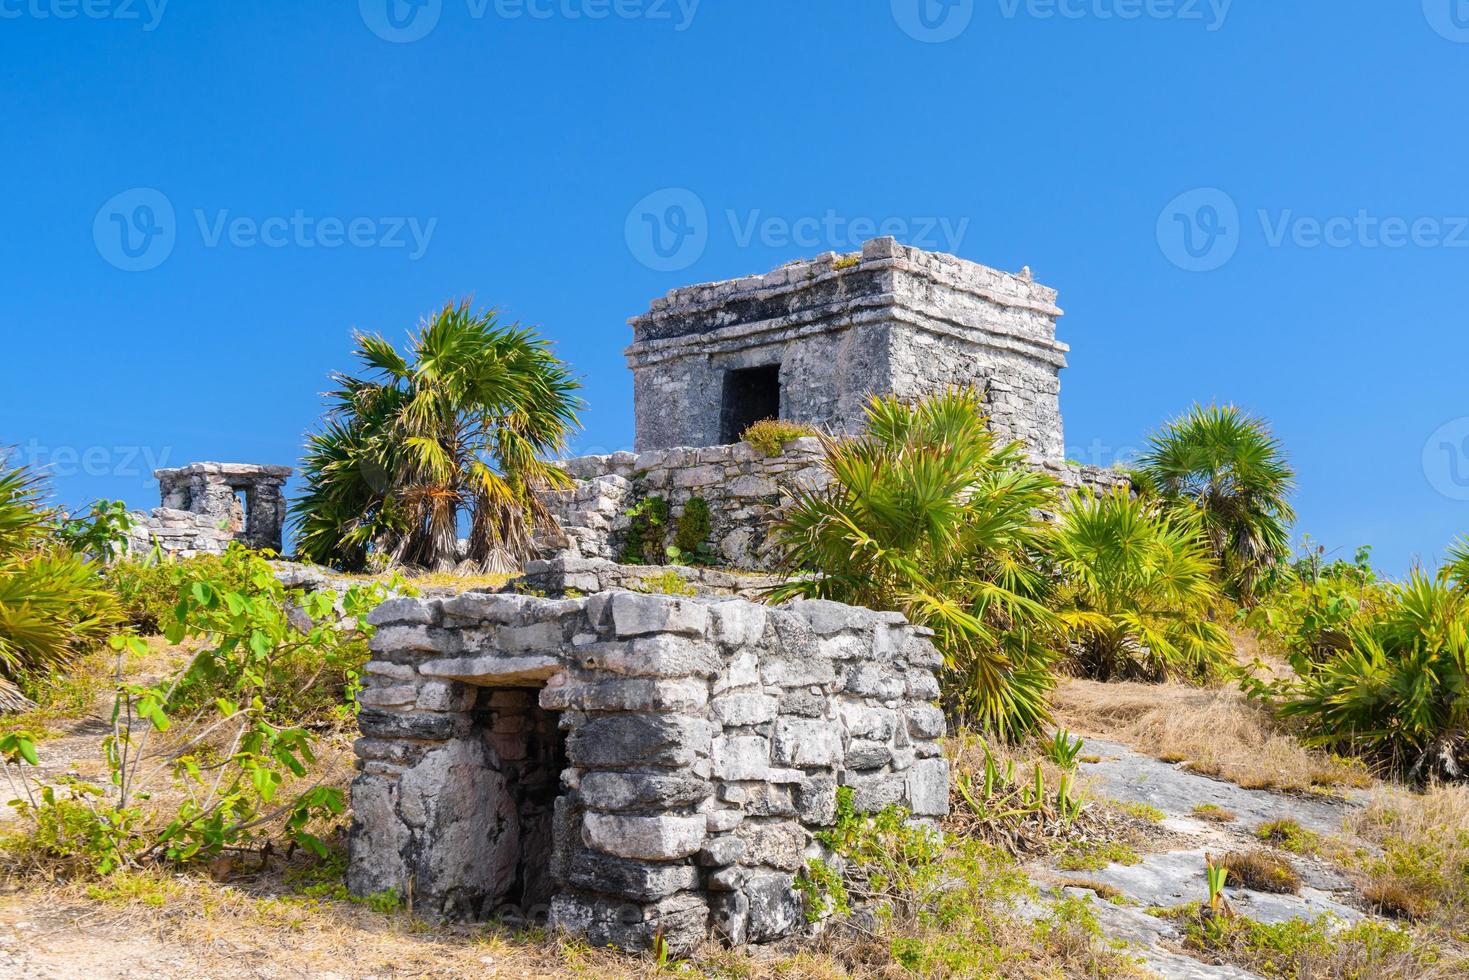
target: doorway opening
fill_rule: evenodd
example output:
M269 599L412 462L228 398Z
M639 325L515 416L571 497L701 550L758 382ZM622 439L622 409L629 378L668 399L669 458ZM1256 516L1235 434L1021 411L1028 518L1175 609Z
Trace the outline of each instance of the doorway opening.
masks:
M731 444L737 442L748 427L757 421L779 418L781 402L780 365L775 364L758 367L728 370L724 374L721 410L721 444Z

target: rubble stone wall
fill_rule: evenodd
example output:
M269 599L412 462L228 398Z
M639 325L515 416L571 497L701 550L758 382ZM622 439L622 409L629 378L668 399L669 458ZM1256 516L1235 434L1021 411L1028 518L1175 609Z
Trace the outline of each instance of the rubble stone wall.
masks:
M578 481L571 489L541 495L570 541L563 557L620 560L630 522L626 512L638 501L657 494L665 498L675 518L693 496L708 501L712 527L709 541L718 564L741 570L769 570L772 558L769 536L772 515L792 500L792 489L822 489L830 482L821 465L823 454L818 439L804 438L788 442L780 456L768 457L747 443L573 458L561 464ZM1066 492L1108 493L1114 488L1130 487L1130 477L1119 471L1048 460L1035 462L1038 468L1059 480ZM592 575L583 575L567 586L591 592ZM607 580L602 587L633 585ZM740 591L737 587L713 591Z
M356 895L412 890L415 911L444 919L484 919L508 907L535 919L537 902L548 901L548 920L597 944L645 950L660 932L674 950L686 950L713 933L733 944L773 940L806 927L793 877L821 849L813 833L834 821L838 786L851 786L859 810L901 805L926 821L947 813L949 774L937 740L945 729L934 671L941 659L924 631L894 615L812 600L770 608L739 599L697 599L615 592L561 601L506 594L390 600L374 611L373 658L365 670L350 844L349 886Z
M160 482L161 506L146 513L134 513L135 526L129 534L128 549L136 553L150 552L155 546L166 553L184 556L223 553L233 541L254 548L281 552L287 508L284 487L292 472L291 467L230 463L202 462L179 468L157 470L154 475Z

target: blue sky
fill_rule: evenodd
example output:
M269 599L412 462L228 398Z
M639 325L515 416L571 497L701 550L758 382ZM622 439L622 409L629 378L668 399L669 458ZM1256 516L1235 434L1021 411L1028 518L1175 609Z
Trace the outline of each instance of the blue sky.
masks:
M1272 420L1299 471L1300 528L1345 555L1362 542L1395 574L1469 530L1469 413L1463 377L1469 346L1469 125L1469 0L1297 0L446 0L220 4L125 0L0 0L0 162L7 233L0 237L0 324L7 346L0 440L55 472L58 498L76 504L102 495L155 506L151 466L203 459L294 463L333 369L347 368L353 328L401 339L423 313L466 294L542 329L585 378L588 407L578 449L610 451L633 440L626 320L670 287L766 270L792 258L854 247L870 228L1009 270L1026 265L1060 292L1062 338L1074 348L1061 393L1070 456L1104 464L1136 450L1151 429L1196 401L1233 401ZM683 203L688 246L661 259L640 227L641 212L667 216Z

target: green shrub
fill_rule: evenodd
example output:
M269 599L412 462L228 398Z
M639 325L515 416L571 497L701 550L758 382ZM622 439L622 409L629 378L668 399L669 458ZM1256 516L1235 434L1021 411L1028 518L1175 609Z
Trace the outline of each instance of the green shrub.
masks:
M1034 730L1048 718L1048 693L1054 682L1049 668L1060 623L1044 603L1049 586L1037 557L1047 534L1038 513L1054 509L1055 481L1030 469L1018 443L999 447L985 425L980 395L971 390L952 390L913 406L895 398L876 398L868 405L864 434L852 440L823 440L829 488L796 492L794 503L776 520L771 534L788 580L771 591L776 600L801 595L902 612L913 622L932 628L945 661L942 676L945 706L955 720L973 722L1010 739Z
M1434 578L1414 569L1406 583L1385 586L1382 607L1347 630L1347 648L1287 682L1267 689L1281 715L1302 725L1307 744L1362 753L1399 772L1458 778L1466 773L1466 747L1463 733L1469 723L1469 593L1447 568Z
M807 425L778 419L765 419L751 424L741 435L740 440L754 447L767 457L776 457L782 455L786 444L795 439L818 435L817 430Z
M670 516L670 508L666 500L658 495L651 495L635 502L625 513L629 520L620 561L627 564L662 564L665 557L663 542Z
M0 708L8 701L13 708L24 705L17 692L30 683L67 669L78 657L104 640L119 620L118 606L101 577L99 566L71 547L57 514L43 505L44 484L23 467L0 472Z
M708 501L702 497L694 496L687 501L675 523L673 545L666 551L676 564L699 563L708 563L713 556L708 540L712 530L712 521Z
M107 584L118 597L125 616L135 631L143 635L155 635L163 632L173 620L175 608L195 580L217 581L235 591L250 588L250 564L233 557L202 555L185 558L155 554L126 558L113 563L104 571Z
M1197 523L1160 512L1156 507L1121 490L1104 496L1073 498L1054 536L1054 562L1062 583L1057 601L1073 638L1073 660L1085 675L1099 680L1124 679L1159 681L1169 678L1205 679L1231 661L1232 646L1226 631L1209 617L1220 596L1213 577L1215 566L1200 538Z
M325 848L316 830L345 811L341 789L306 782L315 759L311 710L324 685L340 714L350 713L369 629L364 617L385 595L380 584L353 587L343 594L285 589L264 559L241 549L232 549L223 558L226 574L211 579L197 568L166 629L169 642L201 644L186 667L153 683L122 683L117 690L112 729L99 746L111 776L107 787L72 781L58 788L30 781L24 767L34 762L18 743L6 755L7 776L18 777L26 793L18 808L31 832L20 848L52 860L88 867L103 873L152 861L186 862L264 846L276 833L319 854ZM146 654L146 644L136 636L111 637L121 677L124 657ZM159 780L172 780L186 791L181 795L154 795ZM314 625L304 630L291 621L292 608L299 608ZM152 733L173 731L166 748L150 747ZM244 575L248 588L232 585Z

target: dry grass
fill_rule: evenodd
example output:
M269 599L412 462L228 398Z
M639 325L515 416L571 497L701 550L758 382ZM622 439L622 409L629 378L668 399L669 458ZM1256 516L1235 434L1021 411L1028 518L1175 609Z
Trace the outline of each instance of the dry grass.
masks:
M1218 805L1209 803L1195 805L1190 814L1196 818L1204 821L1223 824L1235 821L1238 817L1234 812Z
M1353 869L1365 898L1386 914L1426 920L1460 933L1469 932L1469 785L1435 786L1420 795L1396 788L1382 790L1374 795L1367 808L1349 820L1348 832L1381 852L1360 854Z
M1294 738L1276 729L1268 715L1233 688L1201 688L1173 684L1105 683L1072 679L1059 683L1052 702L1058 722L1075 731L1115 739L1164 761L1185 762L1192 771L1229 780L1245 788L1306 792L1346 786L1369 786L1375 782L1363 768L1302 747Z
M1282 858L1266 850L1228 852L1220 858L1216 864L1228 869L1229 875L1228 883L1256 891L1280 894L1293 894L1299 890L1301 882L1293 867Z

